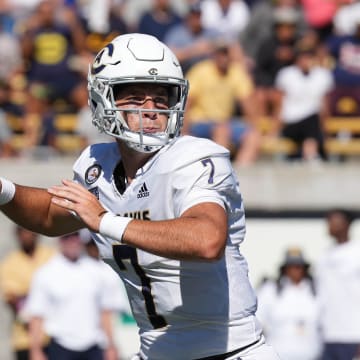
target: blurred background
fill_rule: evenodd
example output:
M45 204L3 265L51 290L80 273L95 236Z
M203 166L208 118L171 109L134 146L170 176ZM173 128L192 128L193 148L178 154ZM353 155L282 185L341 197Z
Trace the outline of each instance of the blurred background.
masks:
M323 256L337 244L336 237L330 230L328 215L331 209L341 209L352 214L347 240L359 244L360 234L360 192L358 182L360 172L360 2L353 0L206 0L199 1L141 0L0 0L0 175L17 183L45 187L72 177L72 164L83 148L96 141L111 141L93 128L87 101L86 78L89 64L99 50L116 36L130 32L140 32L154 35L167 44L178 57L190 82L190 90L184 133L210 138L229 149L239 180L247 213L247 237L241 248L249 263L249 276L255 288L260 289L266 282L276 279L287 251L293 248L300 250L311 272ZM114 314L115 339L124 360L137 350L136 326L128 309ZM12 360L11 329L14 316L3 295L0 310L0 360ZM0 262L18 248L13 223L0 215ZM346 275L360 289L360 268L355 268ZM40 243L56 249L56 240L40 236ZM353 337L345 342L360 343L360 324ZM299 360L319 360L319 351L314 355L300 355ZM360 319L360 306L352 314ZM360 300L357 293L353 302Z

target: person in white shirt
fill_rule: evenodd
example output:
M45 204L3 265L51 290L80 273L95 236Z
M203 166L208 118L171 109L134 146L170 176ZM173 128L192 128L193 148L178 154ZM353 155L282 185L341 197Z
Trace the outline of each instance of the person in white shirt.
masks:
M88 80L89 102L93 112L93 123L102 131L116 138L116 142L92 145L84 150L74 165L74 181L64 179L61 185L53 186L46 190L17 185L1 177L0 209L9 218L39 232L54 235L71 232L86 227L90 230L102 257L123 279L135 318L140 329L140 358L146 360L234 359L251 360L274 360L279 358L266 342L256 315L256 296L248 278L248 265L239 248L245 237L245 219L243 203L237 178L230 162L229 151L209 140L187 136L180 136L189 85L183 74L178 60L169 48L153 36L141 34L126 34L116 38L98 53L91 66Z
M299 152L296 157L304 160L325 159L326 155L324 147L324 122L329 113L328 98L330 91L335 87L331 70L316 64L316 57L315 48L301 45L301 40L296 49L295 63L280 70L275 79L275 86L277 90L277 108L275 112L275 118L280 136L294 141L299 146Z
M320 302L320 315L323 338L324 338L324 349L322 360L346 360L353 359L360 356L360 260L360 241L351 238L350 229L354 216L350 211L343 209L333 209L328 212L326 218L329 234L335 241L335 245L330 248L321 256L316 265L314 274Z
M119 310L119 293L113 282L109 282L108 278L100 262L83 254L83 245L77 232L60 237L59 243L60 252L37 271L34 276L31 286L28 299L25 305L25 312L30 319L30 351L32 360L83 360L116 360L118 356L113 337L112 318L113 312ZM41 347L40 339L44 333L51 337L46 354Z
M224 38L230 39L234 41L238 39L242 31L244 30L250 19L250 10L247 4L244 0L202 0L200 3L202 11L202 15L201 17L202 23L205 29L216 29L221 32Z
M276 280L267 280L258 290L258 310L257 315L262 324L269 343L273 345L282 360L317 360L321 352L322 342L320 334L319 313L315 289L313 281L309 271L309 263L305 260L301 251L299 248L289 248L286 252L285 258L280 268L279 275Z
M342 3L336 12L333 19L333 33L336 35L352 35L356 33L356 29L359 23L360 17L360 4L358 0L347 2Z

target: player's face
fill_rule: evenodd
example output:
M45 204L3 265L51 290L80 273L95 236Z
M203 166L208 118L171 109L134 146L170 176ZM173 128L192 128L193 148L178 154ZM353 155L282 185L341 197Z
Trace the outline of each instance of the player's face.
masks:
M164 110L169 110L169 97L167 88L161 85L153 84L134 84L122 88L115 92L114 96L116 106L123 109L140 109L142 112L124 112L123 116L127 123L130 130L135 131L141 131L145 133L158 133L166 130L168 118L168 113L163 113L154 111L155 109Z

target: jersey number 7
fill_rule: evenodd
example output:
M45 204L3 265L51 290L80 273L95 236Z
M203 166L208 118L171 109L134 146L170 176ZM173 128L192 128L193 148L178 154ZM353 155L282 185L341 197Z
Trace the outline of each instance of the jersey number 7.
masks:
M113 245L113 255L116 262L121 271L127 271L127 268L122 260L130 260L130 263L140 280L142 288L141 290L144 298L146 311L148 318L154 329L162 328L167 325L167 323L164 317L158 314L157 314L153 297L151 287L151 283L150 279L146 274L143 268L139 265L138 260L137 253L136 249L130 246L126 245Z

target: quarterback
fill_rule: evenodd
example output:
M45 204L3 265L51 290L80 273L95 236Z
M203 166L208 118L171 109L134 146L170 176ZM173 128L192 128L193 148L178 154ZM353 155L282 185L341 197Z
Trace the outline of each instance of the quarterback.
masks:
M138 324L141 343L138 359L149 360L239 359L246 360L276 360L277 355L264 339L260 325L256 318L256 298L248 279L247 263L239 249L245 234L245 215L239 185L229 159L229 151L208 140L180 135L188 89L188 83L174 54L162 43L153 37L141 34L126 34L116 38L98 53L90 67L88 79L89 101L93 116L93 123L97 128L115 139L114 143L94 144L84 150L73 166L74 178L62 180L62 184L43 189L21 186L1 177L0 210L13 221L36 232L51 236L57 236L86 227L90 230L103 258L121 277L127 290L133 314Z

